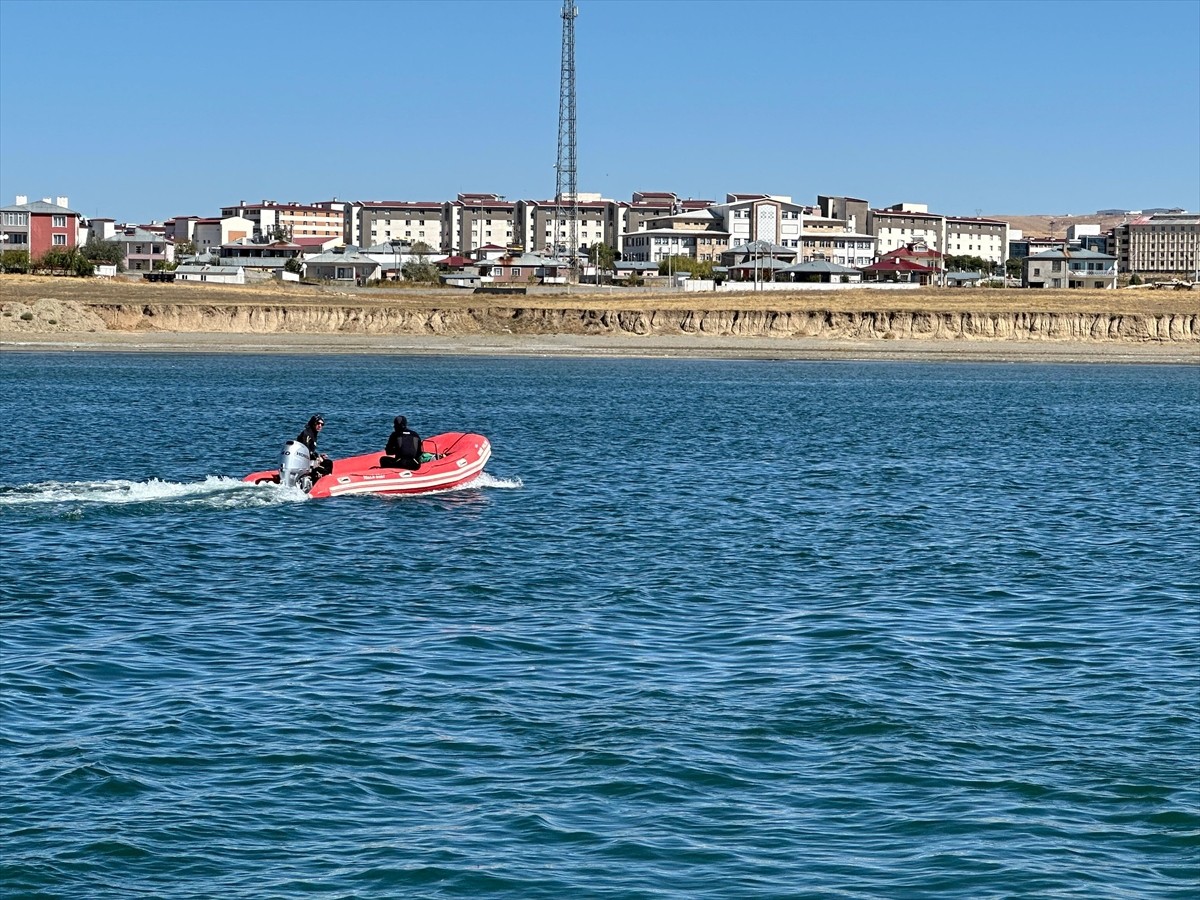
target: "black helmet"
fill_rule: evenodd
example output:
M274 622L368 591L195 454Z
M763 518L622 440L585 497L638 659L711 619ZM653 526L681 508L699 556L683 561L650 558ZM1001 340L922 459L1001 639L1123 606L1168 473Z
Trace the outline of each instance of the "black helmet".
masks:
M322 415L318 414L313 414L308 421L307 427L314 428L319 424L324 425L324 419Z
M407 426L407 420L405 416L401 415L395 417L394 422L394 427L396 431L403 431Z

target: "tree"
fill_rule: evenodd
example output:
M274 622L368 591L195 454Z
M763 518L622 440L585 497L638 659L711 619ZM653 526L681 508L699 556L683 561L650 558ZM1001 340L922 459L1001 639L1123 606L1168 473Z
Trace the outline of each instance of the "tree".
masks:
M702 261L686 256L673 255L659 263L659 275L687 273L694 278L709 279L713 277L713 262L706 260Z
M617 254L615 248L603 243L597 243L588 248L588 260L595 265L598 271L598 276L602 276L604 272L612 272Z
M990 270L991 264L979 256L971 255L947 255L944 259L945 266L947 271L976 271L981 273Z
M175 242L175 252L177 257L182 256L193 256L197 254L197 248L194 242L189 240L184 240Z
M300 261L297 257L290 257L284 264L284 270L290 273L299 274L302 270L302 265Z
M410 260L402 266L401 272L405 280L420 283L437 283L439 279L439 272L436 266L426 261Z
M424 241L417 241L411 245L410 252L417 255L424 256L432 253L433 249Z
M273 242L287 242L291 239L288 233L281 225L276 225L269 233L268 237Z
M8 249L0 252L0 272L17 273L28 273L31 268L31 262L28 250L20 249Z
M1021 278L1023 273L1023 259L1012 257L1007 260L1005 264L1005 270L1008 277L1013 278Z
M80 251L83 257L95 264L116 265L119 272L124 270L124 252L119 242L108 240L91 239L84 244Z

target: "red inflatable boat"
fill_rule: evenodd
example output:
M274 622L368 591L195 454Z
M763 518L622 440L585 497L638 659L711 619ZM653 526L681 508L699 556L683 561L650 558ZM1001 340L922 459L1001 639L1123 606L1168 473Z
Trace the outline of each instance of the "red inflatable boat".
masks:
M285 484L298 487L314 498L364 494L416 494L450 489L470 482L481 474L491 454L490 442L479 434L451 432L423 439L423 450L434 457L414 470L380 467L381 451L335 460L331 473L313 480L304 473L311 467L308 452L303 444L290 440L285 447L280 469L251 473L242 480L259 484Z

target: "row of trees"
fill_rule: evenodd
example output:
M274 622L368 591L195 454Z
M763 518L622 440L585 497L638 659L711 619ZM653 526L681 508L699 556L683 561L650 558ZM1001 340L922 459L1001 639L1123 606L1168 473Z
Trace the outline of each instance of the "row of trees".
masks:
M116 241L91 240L80 247L52 247L39 257L33 259L27 249L9 249L0 253L0 272L65 275L88 277L94 274L96 265L115 265L118 271L124 270L124 251Z

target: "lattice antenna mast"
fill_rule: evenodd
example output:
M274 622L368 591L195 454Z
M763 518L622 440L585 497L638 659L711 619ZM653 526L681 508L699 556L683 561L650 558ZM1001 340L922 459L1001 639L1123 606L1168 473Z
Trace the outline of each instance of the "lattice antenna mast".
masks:
M562 250L561 230L565 222L567 252L570 265L570 280L575 280L579 239L579 214L576 165L576 90L574 45L575 19L578 14L577 7L569 0L564 0L561 15L563 20L558 131L554 224L551 230L556 257L560 257Z

